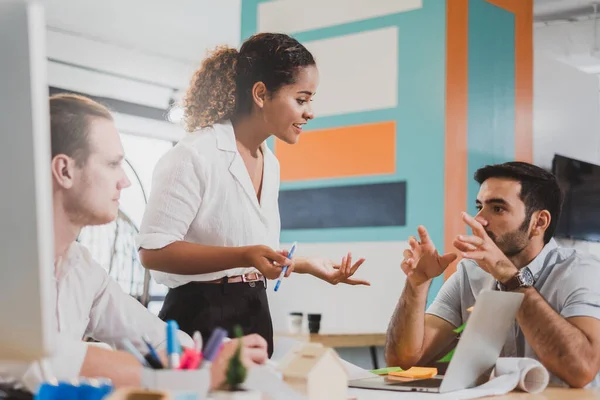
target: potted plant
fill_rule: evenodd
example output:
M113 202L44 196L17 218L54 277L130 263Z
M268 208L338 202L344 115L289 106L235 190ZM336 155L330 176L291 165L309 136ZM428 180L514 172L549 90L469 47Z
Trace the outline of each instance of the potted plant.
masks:
M247 376L247 370L241 359L241 339L243 335L242 330L239 326L235 326L234 329L235 335L238 340L238 346L233 356L230 360L226 372L226 378L225 383L222 389L211 393L211 398L222 400L261 400L262 396L260 392L252 391L244 389L242 385L245 381Z

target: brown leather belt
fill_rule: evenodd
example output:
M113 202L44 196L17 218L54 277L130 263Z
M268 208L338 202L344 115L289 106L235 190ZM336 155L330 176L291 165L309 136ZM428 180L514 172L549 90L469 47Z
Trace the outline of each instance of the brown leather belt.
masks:
M240 275L228 277L225 277L210 281L203 281L199 283L224 283L226 278L228 283L255 282L260 281L264 282L264 277L262 274L255 272L249 273L244 275Z

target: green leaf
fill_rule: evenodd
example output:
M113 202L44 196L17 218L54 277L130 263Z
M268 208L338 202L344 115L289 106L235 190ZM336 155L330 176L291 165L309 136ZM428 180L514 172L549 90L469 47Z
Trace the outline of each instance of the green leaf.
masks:
M458 334L462 332L465 329L466 325L466 321L464 324L454 330L454 332Z
M450 352L441 359L436 362L442 363L446 363L450 362L452 358L455 351L455 349L452 349Z
M453 348L450 352L441 359L436 362L443 363L449 363L452 358L455 351ZM465 328L467 323L466 322L454 330L453 331L454 333L459 334L463 332Z
M233 391L239 390L240 385L246 380L247 374L247 369L243 364L241 360L241 338L243 334L240 326L236 325L234 328L235 335L238 340L238 346L235 352L233 357L230 359L226 373L226 382L232 392Z
M234 334L236 338L241 339L243 335L243 332L240 326L239 325L235 325L234 328Z

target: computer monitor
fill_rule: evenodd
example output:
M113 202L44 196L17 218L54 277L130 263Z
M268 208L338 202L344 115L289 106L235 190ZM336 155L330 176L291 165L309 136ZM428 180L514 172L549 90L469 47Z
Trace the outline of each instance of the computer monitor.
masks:
M56 287L53 283L54 261L52 198L50 164L50 142L47 67L45 48L45 24L43 8L40 4L19 0L0 0L0 327L0 361L32 361L41 358L51 352L55 334Z

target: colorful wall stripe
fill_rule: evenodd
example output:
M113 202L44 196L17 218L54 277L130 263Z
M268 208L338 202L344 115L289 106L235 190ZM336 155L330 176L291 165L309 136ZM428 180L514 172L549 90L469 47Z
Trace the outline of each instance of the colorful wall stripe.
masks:
M278 140L275 144L275 151L280 161L282 182L327 178L391 174L395 172L396 125L394 120L376 123L309 131L305 134L297 144L289 145Z
M533 41L533 5L531 0L487 0L488 2L515 14L515 41L514 45L515 51L515 132L515 159L520 161L533 162Z
M515 98L515 58L514 47L515 35L514 14L498 7L484 0L470 0L469 11L468 100L468 180L467 209L473 216L476 212L475 201L480 185L472 179L476 170L485 165L514 160Z
M404 226L406 222L406 182L390 182L359 185L338 186L280 191L279 203L282 229L318 229Z
M469 0L455 0L447 2L446 19L447 23L446 40L446 93L445 114L446 126L445 149L445 162L444 225L444 250L453 249L453 239L458 235L466 232L464 224L459 217L461 211L466 209L467 199L467 162L468 158L467 143L468 97L468 6ZM447 277L456 270L456 262L445 273Z

